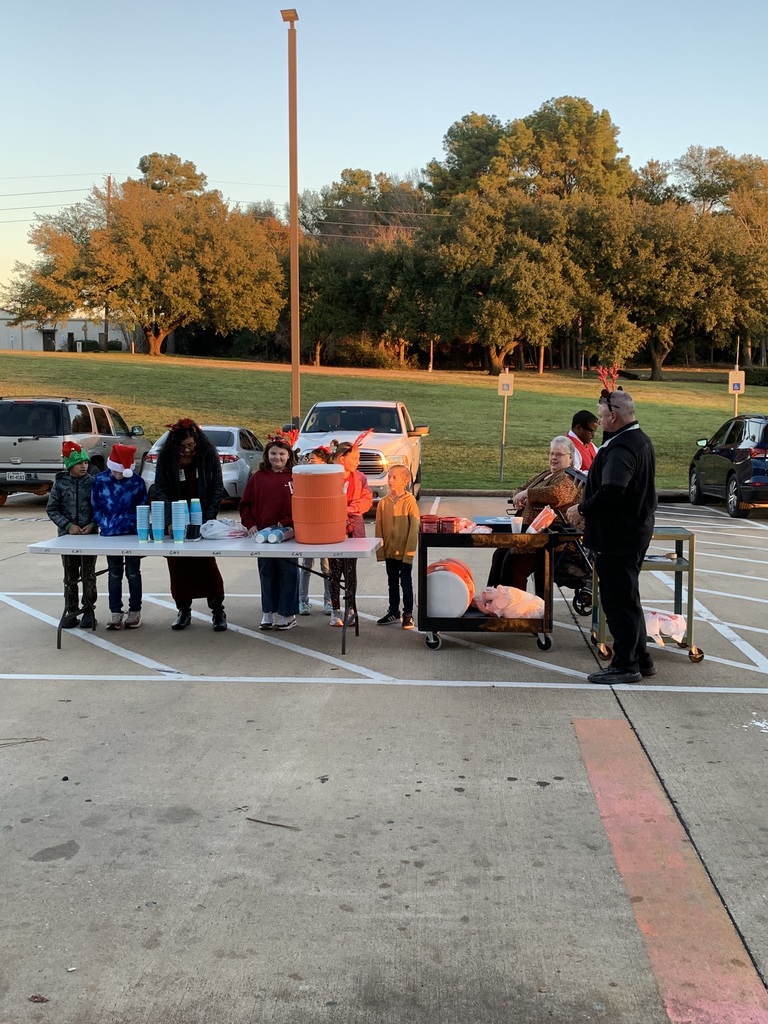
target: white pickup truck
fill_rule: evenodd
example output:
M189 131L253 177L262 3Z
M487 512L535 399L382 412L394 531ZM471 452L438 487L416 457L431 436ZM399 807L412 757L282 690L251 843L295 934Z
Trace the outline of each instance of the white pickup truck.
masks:
M303 456L316 447L329 445L332 440L352 441L371 427L374 431L363 441L359 469L365 474L376 501L388 492L387 474L391 466L399 464L407 467L411 472L414 496L418 499L421 488L421 438L430 432L427 425L414 426L406 407L400 401L329 401L315 404L308 413L301 427L296 446Z

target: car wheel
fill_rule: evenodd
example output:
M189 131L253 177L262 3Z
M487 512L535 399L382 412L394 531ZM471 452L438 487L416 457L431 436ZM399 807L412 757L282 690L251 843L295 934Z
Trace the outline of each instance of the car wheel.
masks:
M691 469L689 479L689 500L692 505L700 505L704 504L704 497L702 493L697 471L695 469Z
M728 479L726 486L726 505L728 514L733 518L746 518L749 514L749 510L742 505L738 482L735 476L731 474Z

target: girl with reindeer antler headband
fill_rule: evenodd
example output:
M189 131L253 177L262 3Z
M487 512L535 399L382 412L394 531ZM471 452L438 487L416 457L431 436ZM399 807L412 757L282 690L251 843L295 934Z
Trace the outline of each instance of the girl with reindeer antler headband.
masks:
M365 537L364 513L371 509L373 502L373 496L364 474L359 469L361 443L374 431L372 427L360 435L352 442L331 441L332 461L339 463L343 467L347 501L347 534L351 537ZM332 608L330 625L334 627L343 627L340 597L341 583L345 562L340 559L329 559L330 577L329 586ZM348 590L353 596L356 590L356 562L348 559L348 575L345 581ZM353 601L348 624L355 624L356 613Z

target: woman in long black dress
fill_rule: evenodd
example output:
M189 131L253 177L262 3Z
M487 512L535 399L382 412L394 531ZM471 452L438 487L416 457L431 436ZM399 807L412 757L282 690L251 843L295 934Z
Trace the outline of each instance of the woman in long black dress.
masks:
M158 455L155 482L150 493L151 499L164 501L166 506L166 523L171 524L171 502L178 500L200 499L203 522L216 518L224 492L221 465L217 449L193 420L185 418L169 426L169 434ZM190 626L192 600L205 597L211 611L214 631L223 631L228 628L224 607L224 584L215 558L194 558L174 557L167 560L170 578L171 593L179 611L171 629L182 630Z

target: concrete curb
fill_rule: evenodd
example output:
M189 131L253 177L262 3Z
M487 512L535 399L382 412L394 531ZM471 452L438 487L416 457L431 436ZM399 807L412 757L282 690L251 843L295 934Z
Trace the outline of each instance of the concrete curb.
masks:
M493 497L508 498L512 492L512 488L488 490L438 489L421 487L421 495L427 497L468 497L472 498ZM684 489L662 489L657 492L658 500L665 503L688 501L688 492Z

